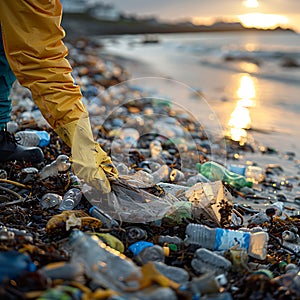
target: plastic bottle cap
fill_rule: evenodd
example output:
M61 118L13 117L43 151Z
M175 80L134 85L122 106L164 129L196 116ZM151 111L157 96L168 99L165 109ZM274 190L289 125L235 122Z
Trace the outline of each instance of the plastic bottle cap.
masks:
M170 254L170 248L168 246L164 246L163 248L164 252L164 254L167 258Z
M40 140L40 141L38 145L39 146L41 147L46 146L50 143L50 136L48 132L44 131L33 131L39 136Z

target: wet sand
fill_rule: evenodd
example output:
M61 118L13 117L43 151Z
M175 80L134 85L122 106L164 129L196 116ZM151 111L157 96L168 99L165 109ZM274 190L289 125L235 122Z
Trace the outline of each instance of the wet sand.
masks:
M233 74L222 69L213 72L210 68L203 68L205 74L198 77L196 72L198 66L192 66L192 61L188 56L183 60L171 54L172 59L167 60L163 57L158 57L157 45L151 45L144 48L140 47L118 47L118 41L116 44L102 49L101 55L113 55L123 67L127 69L131 76L130 84L153 92L153 96L159 96L166 99L171 99L173 104L176 109L185 111L198 120L206 129L208 134L215 138L222 138L229 132L228 123L232 114L235 110L238 102L236 91L240 86L232 84L233 77L238 83L239 74ZM248 162L257 164L263 168L269 164L278 164L284 169L283 179L297 178L300 173L300 149L299 134L300 130L299 115L296 111L282 110L278 107L270 106L268 102L273 96L280 98L283 93L297 93L299 87L291 84L288 91L283 90L286 86L280 82L276 82L276 90L274 90L274 82L263 79L253 78L257 85L257 101L254 106L245 107L251 118L251 127L246 131L247 137L246 142L253 147L254 152L244 152L239 154L235 163L243 164ZM300 189L296 186L291 193L287 190L282 191L290 203L294 203L294 198L300 195ZM225 156L221 159L224 164L233 162ZM266 153L261 149L272 149L273 153ZM262 97L270 93L263 104ZM264 205L260 201L259 206ZM263 91L260 89L268 89Z

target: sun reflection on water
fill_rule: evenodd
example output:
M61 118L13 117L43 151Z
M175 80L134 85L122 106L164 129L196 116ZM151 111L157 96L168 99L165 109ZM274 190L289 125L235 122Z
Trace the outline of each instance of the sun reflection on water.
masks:
M249 108L256 106L256 88L255 83L252 77L248 74L241 74L239 78L239 84L238 88L236 92L237 98L237 102L235 108L231 114L228 122L229 132L228 131L229 137L234 141L238 141L241 145L245 143L247 139L247 131L245 131L251 127L251 118Z

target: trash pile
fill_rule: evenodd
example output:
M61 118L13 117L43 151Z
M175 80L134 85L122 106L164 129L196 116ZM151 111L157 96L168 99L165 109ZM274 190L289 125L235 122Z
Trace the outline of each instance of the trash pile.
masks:
M241 165L237 159L231 160L232 153L245 153L249 148L227 139L227 164L221 162L222 153L212 160L212 137L208 136L203 127L186 113L175 111L171 102L155 97L148 97L147 92L140 87L116 84L129 79L129 74L115 61L98 58L99 45L89 40L79 40L70 45L70 60L74 69L74 77L82 89L85 104L89 110L93 132L98 142L111 156L120 174L119 178L111 181L112 193L100 196L87 186L72 172L71 151L50 128L32 101L29 91L16 84L12 95L14 107L8 130L16 135L21 144L42 147L45 162L37 165L17 162L2 163L0 171L0 283L0 299L104 299L113 300L136 299L223 299L300 299L300 255L299 172L287 180L282 166L276 164L261 166L255 164ZM275 154L260 148L267 155ZM299 168L300 164L290 155ZM217 139L213 146L218 149Z

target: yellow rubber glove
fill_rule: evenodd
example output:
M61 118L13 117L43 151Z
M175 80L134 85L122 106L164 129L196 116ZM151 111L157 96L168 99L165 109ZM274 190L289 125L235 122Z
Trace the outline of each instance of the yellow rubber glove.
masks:
M102 149L98 143L94 141L91 129L90 122L88 116L55 129L56 133L62 138L65 143L71 147L72 151L72 156L71 158L73 170L76 175L87 183L103 193L109 193L111 190L110 184L108 178L115 178L118 176L118 172L107 153Z

